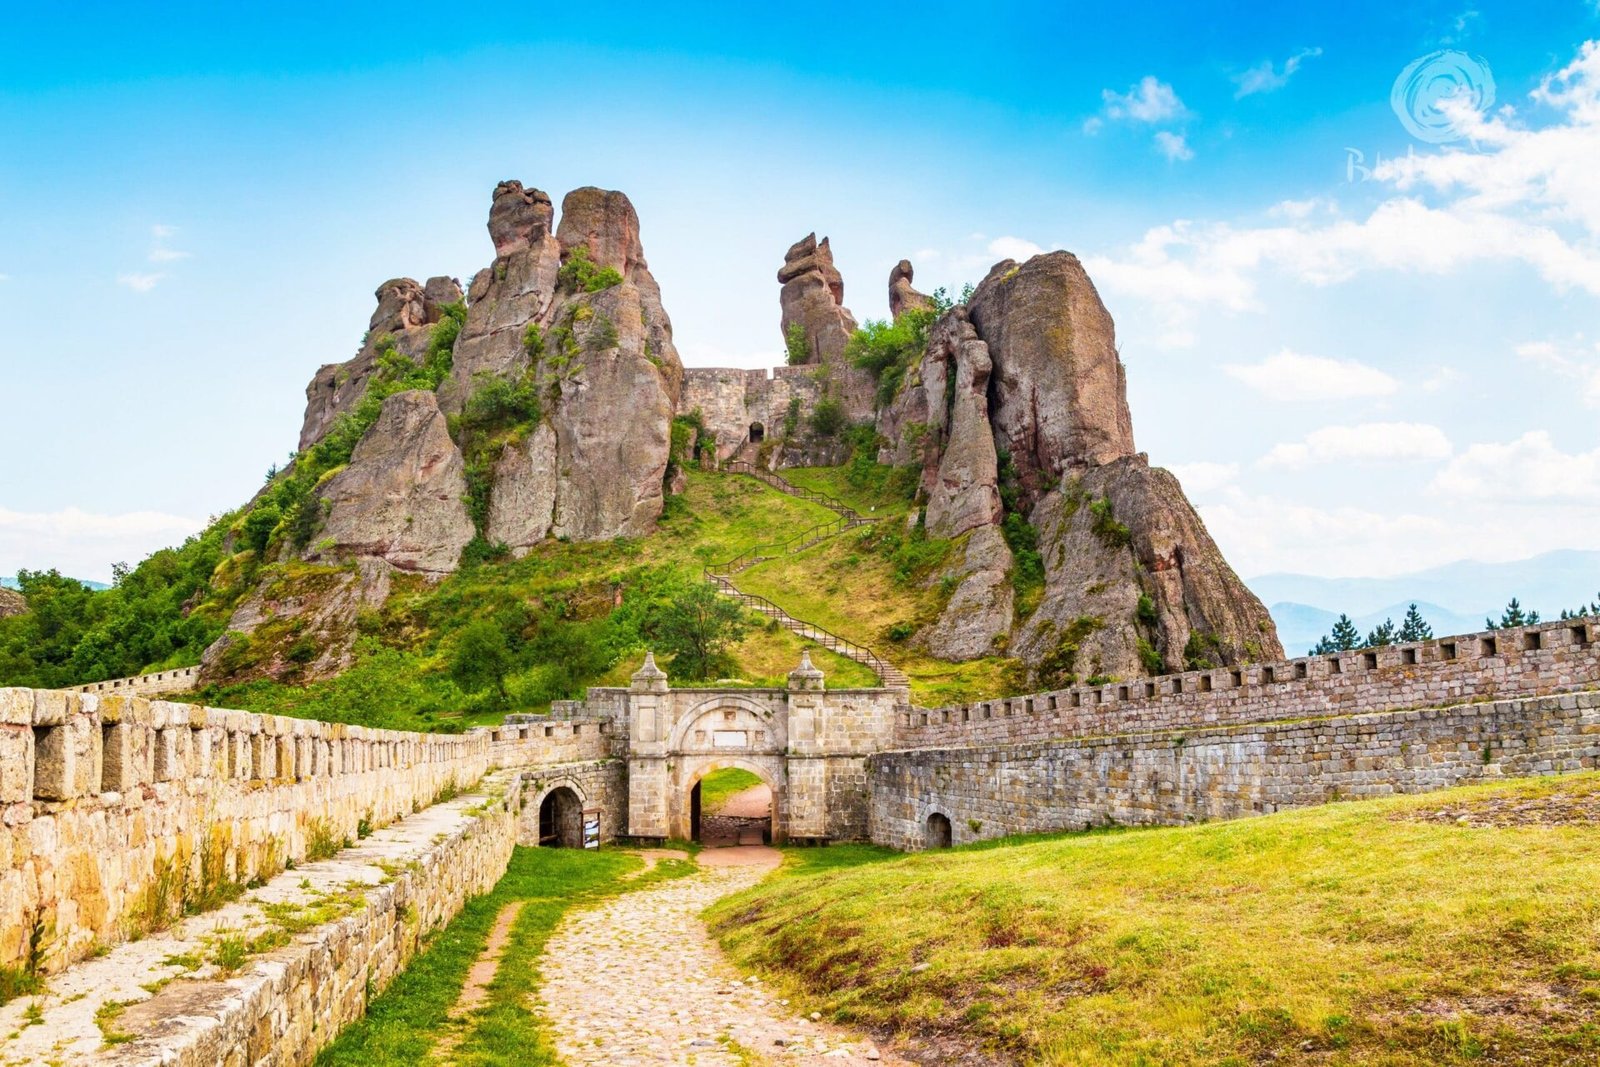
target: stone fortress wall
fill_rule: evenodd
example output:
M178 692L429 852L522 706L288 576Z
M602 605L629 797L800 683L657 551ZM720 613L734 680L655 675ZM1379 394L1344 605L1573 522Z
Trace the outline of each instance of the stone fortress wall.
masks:
M1444 705L1565 691L1600 683L1600 621L1576 619L1323 656L1309 656L1273 663L1181 673L931 709L909 709L901 714L895 738L897 749L1024 743L1061 738L1180 728L1198 725L1226 725Z
M27 957L30 937L48 935L47 968L56 971L137 929L152 894L218 880L246 884L304 858L312 838L355 839L361 821L378 827L421 810L452 790L469 787L493 769L611 761L627 741L606 719L575 719L445 735L384 731L130 697L0 688L0 965L14 965Z
M945 818L952 845L1012 834L1084 829L1107 825L1173 825L1258 814L1338 800L1420 792L1499 778L1560 773L1600 767L1600 693L1585 692L1421 710L1391 711L1272 723L1197 726L1186 730L899 751L875 756L868 762L873 792L869 832L873 842L903 849L927 848L936 815Z
M852 390L860 385L853 379L865 375L870 389L870 375L853 369L831 370L814 364L760 369L715 368L686 368L678 412L684 415L698 410L706 427L716 438L716 463L728 460L749 445L747 456L753 461L761 443L782 440L791 404L798 399L797 428L802 432L818 401L829 394L831 380L843 374ZM804 450L784 462L818 462L821 457Z
M69 691L81 693L145 696L182 692L195 688L199 684L200 666L173 668L131 677L112 679L70 687Z
M1600 768L1600 650L1595 619L1575 619L1396 646L1073 689L936 709L902 710L896 733L897 751L877 754L867 762L872 796L871 840L904 849L943 843L940 831L948 825L952 844L1016 833L1116 824L1167 824L1261 813L1340 798L1424 791L1469 781Z

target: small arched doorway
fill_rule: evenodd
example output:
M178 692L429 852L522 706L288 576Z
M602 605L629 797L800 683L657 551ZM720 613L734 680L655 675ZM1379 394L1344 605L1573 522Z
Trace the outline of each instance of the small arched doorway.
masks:
M764 427L762 423L758 422L752 422L749 428L749 441L752 443L761 443L764 439Z
M950 819L942 813L934 812L929 814L926 824L926 847L930 849L939 849L952 847L953 831Z
M543 847L582 848L582 801L574 790L566 786L559 786L549 792L541 802L539 812L539 827L538 846Z
M690 838L708 847L769 844L773 843L776 820L776 805L773 790L763 777L745 768L731 766L711 770L696 780L689 791Z

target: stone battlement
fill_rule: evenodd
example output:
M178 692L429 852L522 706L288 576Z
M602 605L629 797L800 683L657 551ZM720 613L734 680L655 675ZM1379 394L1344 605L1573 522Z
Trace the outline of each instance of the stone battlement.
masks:
M84 693L145 696L186 691L195 688L199 681L200 667L196 666L176 668L130 677L106 680L69 687L69 691Z
M1589 617L1321 656L1306 656L1274 663L1196 671L929 709L914 708L900 712L894 741L899 748L1031 743L1056 739L1342 715L1557 693L1600 684L1600 620Z
M48 969L59 970L103 944L117 942L149 923L153 893L165 900L206 884L251 882L304 858L312 841L354 839L361 824L380 826L433 804L439 798L476 782L491 770L610 759L627 740L603 717L475 730L461 735L419 734L341 725L131 697L0 688L0 942L0 966L26 958L30 936L48 930Z

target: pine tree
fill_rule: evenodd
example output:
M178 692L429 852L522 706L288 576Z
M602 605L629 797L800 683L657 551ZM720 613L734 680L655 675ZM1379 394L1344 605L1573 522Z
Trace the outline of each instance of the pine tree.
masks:
M1434 635L1431 627L1421 615L1416 604L1411 603L1396 636L1401 643L1417 642L1431 639Z
M1538 612L1525 613L1521 607L1518 598L1513 597L1508 603L1498 623L1490 623L1490 629L1510 628L1531 625L1539 621Z
M1311 651L1314 656L1352 650L1360 646L1359 632L1346 614L1341 614L1332 629L1331 633L1323 637Z
M1596 600L1587 604L1581 604L1575 609L1563 609L1560 615L1561 620L1576 619L1600 615L1600 596L1597 596Z
M1363 647L1380 647L1394 644L1396 639L1396 629L1391 619L1387 619L1368 634Z

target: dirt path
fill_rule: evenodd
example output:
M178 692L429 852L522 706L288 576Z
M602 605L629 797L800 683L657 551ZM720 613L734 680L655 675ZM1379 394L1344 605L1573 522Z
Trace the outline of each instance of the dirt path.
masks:
M730 795L721 808L713 814L734 818L769 818L772 798L771 788L765 784L760 784Z
M777 850L756 846L702 851L697 874L622 895L567 917L547 946L542 961L541 1007L552 1025L560 1053L568 1065L673 1064L718 1067L818 1059L831 1064L904 1064L890 1056L879 1054L870 1041L826 1024L799 1018L753 979L742 980L707 934L697 914L717 899L755 884L781 861Z
M506 946L509 942L511 930L526 901L514 901L505 905L498 914L482 952L470 968L460 994L449 1013L450 1025L434 1048L434 1062L450 1063L453 1052L465 1033L464 1020L487 1000L489 984L493 981Z

